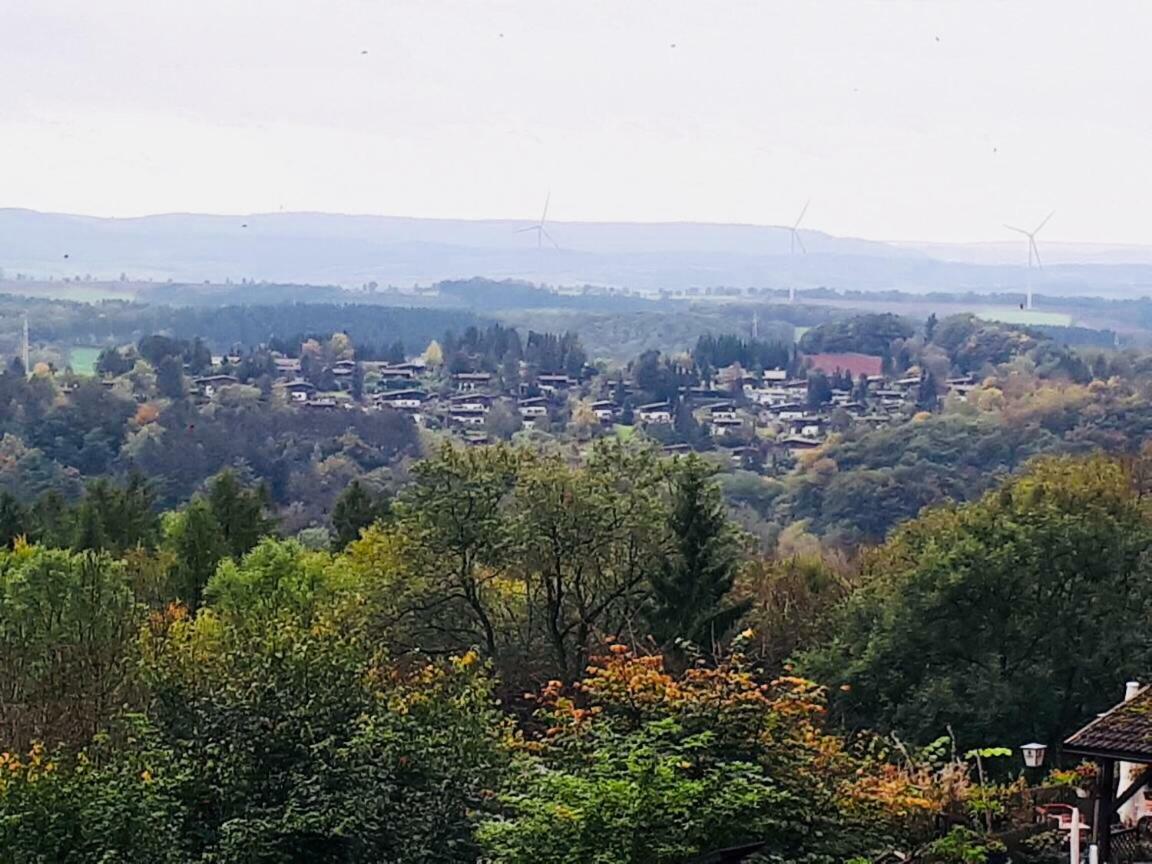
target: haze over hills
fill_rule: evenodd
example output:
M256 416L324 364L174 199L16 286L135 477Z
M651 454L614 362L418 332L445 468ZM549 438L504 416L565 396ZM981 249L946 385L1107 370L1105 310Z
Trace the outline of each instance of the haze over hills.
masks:
M287 212L241 216L173 214L117 219L0 208L0 266L8 276L114 278L123 272L131 278L191 282L251 279L359 286L369 282L400 287L475 276L518 279L554 285L602 285L643 292L717 286L780 288L789 285L867 290L944 291L1010 291L1023 289L1026 269L1013 262L1022 258L1019 244L910 244L837 237L806 228L800 232L807 254L791 255L789 228L733 224L548 222L545 242L539 247L532 220L457 220ZM1135 296L1152 293L1152 248L1042 244L1049 266L1033 275L1035 287L1048 293Z
M1038 239L1042 249L1044 266L1097 264L1104 265L1152 265L1152 246L1124 244L1058 242L1046 242L1041 235ZM919 252L943 261L988 265L1019 265L1027 259L1027 247L1022 237L1018 240L966 243L942 243L904 242L892 244L899 248Z

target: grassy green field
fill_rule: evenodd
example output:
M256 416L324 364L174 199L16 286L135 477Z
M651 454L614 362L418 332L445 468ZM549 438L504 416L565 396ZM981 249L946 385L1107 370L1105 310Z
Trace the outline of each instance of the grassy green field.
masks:
M101 349L92 347L74 346L69 351L68 363L76 374L95 374L95 365Z
M1072 326L1074 320L1072 316L1064 313L998 307L979 310L978 316L986 320L1018 325L1059 326Z

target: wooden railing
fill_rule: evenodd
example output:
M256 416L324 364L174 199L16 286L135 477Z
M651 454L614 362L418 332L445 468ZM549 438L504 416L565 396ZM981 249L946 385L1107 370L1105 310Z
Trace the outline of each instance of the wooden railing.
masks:
M1152 825L1146 820L1142 820L1141 824L1132 828L1117 829L1112 832L1110 864L1134 864L1138 862L1152 861Z

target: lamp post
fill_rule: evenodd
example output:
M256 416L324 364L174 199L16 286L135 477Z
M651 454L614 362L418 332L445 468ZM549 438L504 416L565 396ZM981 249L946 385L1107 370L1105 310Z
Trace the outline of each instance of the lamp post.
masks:
M1075 805L1071 808L1069 831L1069 864L1081 864L1081 823L1079 806ZM1047 746L1036 742L1022 746L1021 750L1026 768L1037 769L1042 767L1045 759ZM1098 864L1098 850L1094 844L1089 849L1089 858L1090 864Z
M1037 743L1022 745L1021 749L1026 767L1031 768L1039 768L1043 766L1047 748L1046 745Z

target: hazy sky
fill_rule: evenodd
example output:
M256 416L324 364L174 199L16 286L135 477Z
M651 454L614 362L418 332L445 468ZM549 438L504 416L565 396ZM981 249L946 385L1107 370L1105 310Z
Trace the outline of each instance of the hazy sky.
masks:
M556 220L685 220L787 224L811 196L808 227L881 239L968 240L1007 239L1002 222L1035 223L1056 208L1044 239L1152 243L1152 66L1148 53L1152 2L896 2L773 2L769 0L505 0L0 0L0 205L116 216L175 211L240 212L286 209L456 217L534 217L550 188Z

